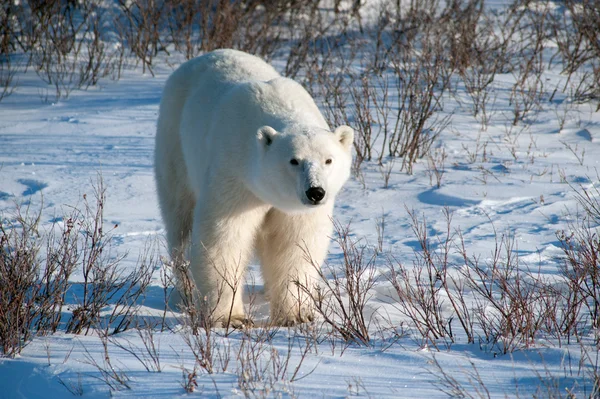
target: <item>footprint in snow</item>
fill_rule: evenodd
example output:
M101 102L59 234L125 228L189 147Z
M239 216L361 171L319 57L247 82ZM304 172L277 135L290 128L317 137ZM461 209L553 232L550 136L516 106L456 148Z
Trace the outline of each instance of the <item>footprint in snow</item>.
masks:
M45 183L37 180L31 179L20 179L16 181L21 184L26 186L27 188L24 192L23 190L22 196L30 196L47 187L49 186Z
M13 196L12 194L5 192L0 191L0 201L9 199L9 198Z
M576 135L588 141L593 142L593 138L589 130L587 129L582 129L576 133Z
M447 206L452 207L468 207L477 205L481 202L477 200L472 200L450 195L445 194L441 193L438 189L433 188L418 194L417 198L420 202L431 205Z

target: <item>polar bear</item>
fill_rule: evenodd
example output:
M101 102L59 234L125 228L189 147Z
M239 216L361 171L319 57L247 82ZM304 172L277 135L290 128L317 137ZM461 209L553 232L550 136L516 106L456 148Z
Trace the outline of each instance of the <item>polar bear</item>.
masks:
M160 105L156 136L155 169L158 196L171 256L188 256L191 275L202 297L208 299L212 310L212 322L217 326L241 326L246 320L242 299L242 281L247 264L255 254L260 262L272 321L283 326L312 320L313 313L308 295L297 284L313 288L319 275L315 265L321 264L326 255L332 230L331 216L336 195L349 177L354 130L347 126L340 126L332 132L309 94L295 81L282 77L260 58L236 50L217 50L183 63L167 80Z

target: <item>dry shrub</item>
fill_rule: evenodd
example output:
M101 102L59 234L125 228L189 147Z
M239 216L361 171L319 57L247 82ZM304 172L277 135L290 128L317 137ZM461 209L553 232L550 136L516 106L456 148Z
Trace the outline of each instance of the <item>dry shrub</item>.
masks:
M217 334L214 329L215 321L213 316L222 294L220 289L216 294L218 299L210 302L207 297L200 294L191 275L189 268L189 262L181 257L177 257L168 263L176 277L176 281L171 282L177 291L179 298L178 309L182 314L180 322L183 327L182 333L184 341L190 349L195 359L194 374L200 369L211 375L219 370L226 371L229 361L229 345L221 346ZM229 326L226 326L226 331L229 331Z
M578 336L592 334L596 344L600 344L600 238L597 230L591 223L590 219L586 217L570 226L570 231L561 231L556 234L562 247L565 257L561 272L569 289L568 300L564 315L560 320L559 326L563 329L564 333L568 333Z
M0 54L0 101L14 92L18 83L14 79L16 72L16 67L13 66L13 63L8 56Z
M567 92L568 86L574 76L576 80L574 85L575 89L573 96L574 100L582 102L600 99L600 58L600 45L598 41L598 27L600 23L600 12L597 2L593 0L576 1L572 0L567 0L559 12L551 14L549 23L551 32L550 37L555 40L558 46L557 54L562 60L564 71L568 76L563 92ZM600 102L596 110L600 110Z
M497 386L488 388L488 379L485 373L481 373L473 360L469 360L469 367L460 367L457 372L455 367L444 367L438 360L435 354L431 355L429 372L436 382L433 383L449 397L456 398L489 399L496 393L502 392L505 397L526 398L548 398L552 399L597 398L600 393L600 378L599 359L594 350L581 344L579 348L581 357L579 367L575 368L566 358L570 359L572 355L571 351L566 353L560 372L554 371L544 358L544 352L540 351L533 354L532 358L541 360L541 365L531 361L530 369L535 376L536 384L531 386L536 392L531 392L510 385L505 388L501 387L499 392ZM460 375L460 380L454 377Z
M153 59L162 51L168 55L173 50L183 54L187 60L205 52L221 48L234 48L261 55L268 58L285 43L291 43L286 70L286 75L293 75L306 58L306 52L312 40L323 32L321 1L317 0L301 2L282 0L275 1L179 0L154 1L149 0L137 0L133 1L119 1L118 28L122 42L142 64L144 71L147 67L151 73Z
M43 238L38 231L41 213L32 215L29 208L22 212L22 207L18 207L13 218L0 220L0 297L0 318L2 318L0 338L3 353L10 356L18 354L27 342L36 334L44 334L53 333L64 327L63 313L67 304L67 293L71 287L69 279L78 262L77 249L80 231L77 225L78 221L76 212L66 218L62 226L56 226Z
M306 252L307 258L317 270L320 278L320 285L314 288L307 286L300 281L296 282L299 288L308 295L313 304L318 315L322 318L323 322L331 328L335 337L339 337L345 342L367 346L371 345L370 327L374 321L376 311L369 314L368 303L373 295L372 290L376 283L376 274L375 261L377 257L377 253L351 238L349 227L334 223L335 233L335 239L343 253L343 267L340 273L333 265L326 264L323 269L312 261L308 252Z
M351 21L332 25L333 35L322 38L309 56L309 62L304 75L309 90L323 104L325 117L331 125L348 124L356 129L354 170L356 174L362 162L376 159L381 164L384 156L403 158L402 168L411 174L413 163L428 152L430 146L450 120L437 114L442 110L442 96L448 88L452 71L444 49L439 43L440 33L435 24L436 2L412 3L407 11L397 5L382 5L375 25L365 30L364 34L355 33Z
M123 62L123 54L118 51L109 51L110 34L107 30L111 13L106 10L102 4L94 0L87 0L79 2L67 2L59 1L14 3L4 9L0 16L6 20L7 24L3 24L2 51L1 58L3 74L2 82L6 88L10 71L15 71L13 65L26 70L32 65L40 78L48 85L54 88L56 100L68 97L72 90L85 88L97 84L100 78L115 73L119 77Z
M145 73L146 69L153 74L152 66L154 57L158 54L163 32L165 10L168 5L168 2L150 0L139 0L129 1L119 0L118 4L121 11L117 18L117 26L122 42L127 45L136 59L142 63L143 72Z
M99 40L93 37L98 35L99 22L95 21L98 17L93 14L94 7L91 2L83 3L81 9L71 3L51 2L42 2L39 7L32 8L30 16L34 18L35 29L40 29L39 40L31 49L33 64L39 76L49 85L54 86L56 93L56 99L68 97L71 91L76 88L86 87L94 81L99 69L98 63L103 61L103 49L87 51L86 44L87 40L98 45L104 46ZM87 64L82 73L82 63Z
M331 25L329 15L335 15L334 21L341 17L341 13L334 13L323 7L320 0L300 2L286 0L270 1L186 0L150 0L118 1L114 5L92 0L77 2L60 1L13 3L0 7L0 20L5 22L0 27L0 84L2 96L10 95L16 83L12 79L16 72L17 58L25 56L24 69L33 66L41 79L55 90L55 100L68 97L71 91L97 84L98 80L106 76L118 79L129 55L137 63L142 63L142 72L154 73L155 59L161 54L167 57L178 53L189 59L205 52L220 48L235 48L270 58L277 52L287 52L285 74L294 77L307 61L308 54L319 37L326 35Z
M16 25L13 22L13 5L10 3L6 3L0 7L0 101L9 95L15 90L17 82L13 80L16 73L15 61L11 60L10 54L13 52L16 47L14 30Z
M35 323L40 314L37 304L38 298L43 297L43 292L38 282L41 273L38 258L40 247L36 241L39 216L31 218L26 212L22 215L19 208L13 223L7 220L0 220L0 346L3 356L13 356L19 353L33 335Z
M284 393L294 398L292 383L311 374L314 369L299 375L308 354L316 349L316 343L310 336L306 334L307 330L301 326L297 326L288 331L287 346L281 349L276 348L276 337L280 337L279 328L272 325L253 329L245 329L241 331L241 338L236 355L236 373L238 377L238 386L246 397L270 397ZM292 360L292 355L299 355L298 361Z
M176 286L180 297L178 308L182 313L179 320L182 327L179 332L194 357L194 367L190 370L182 366L184 378L183 387L188 392L194 392L198 386L196 380L201 373L211 374L224 373L231 369L237 376L238 387L246 397L267 397L276 393L289 393L293 391L291 384L298 379L303 378L313 372L304 373L301 378L299 374L308 353L315 351L316 341L309 325L300 325L288 330L286 351L277 349L276 340L281 336L280 331L281 327L267 323L256 327L250 322L233 327L227 324L221 327L220 321L215 328L214 311L222 296L222 291L216 292L217 300L211 301L200 295L189 272L189 262L179 258L168 263L177 277L177 281L168 283ZM153 344L152 334L143 333L144 348L120 343L119 347L132 354L150 371L156 371L160 365ZM300 353L299 361L292 362L293 353Z
M415 332L415 338L421 345L437 347L440 343L449 348L463 333L467 342L479 344L483 349L505 354L536 346L539 339L555 338L560 346L564 342L579 341L591 334L597 345L599 328L600 278L597 265L600 258L600 242L596 230L591 223L597 215L588 213L579 223L570 226L570 231L557 233L565 255L560 275L553 279L546 277L539 271L519 261L514 235L509 231L503 234L495 233L495 246L484 263L478 255L470 254L460 231L451 229L451 214L446 210L447 229L444 235L429 238L427 225L410 212L413 231L418 240L420 247L410 268L394 260L389 263L393 305L409 319ZM597 198L580 192L579 197L587 210L597 209Z
M446 209L447 230L444 238L437 237L436 242L431 242L427 232L427 225L425 219L421 221L414 212L409 212L412 222L412 229L419 242L421 251L415 252L415 260L411 268L396 261L390 262L390 274L388 278L392 286L397 299L397 309L411 320L418 332L417 338L422 346L437 346L439 341L448 346L455 342L457 332L451 323L457 318L462 331L466 334L468 343L473 343L475 338L473 312L467 304L465 283L452 271L452 263L450 259L454 236L451 230L451 213ZM446 301L450 302L451 312L447 311L444 306Z
M116 336L112 336L109 340L112 344L135 357L143 366L147 372L162 372L163 368L160 357L160 340L156 337L155 326L152 324L137 322L135 328L135 332L142 343L142 347L127 339L117 338Z
M62 331L78 334L101 330L106 336L120 332L132 327L141 301L150 282L156 263L151 246L141 256L134 270L125 275L120 268L121 256L116 256L110 252L111 232L104 229L103 218L105 195L102 182L100 178L94 190L94 202L90 203L84 195L83 210L76 208L46 233L40 233L39 228L41 212L32 215L30 208L17 207L14 215L9 219L3 217L0 222L0 346L2 354L13 357L37 334L46 334ZM79 268L82 272L83 282L75 284L70 281L71 274Z
M98 379L104 382L109 388L111 393L117 391L127 390L131 389L131 384L130 377L123 368L116 365L111 358L109 348L109 338L105 331L100 331L99 337L102 348L102 352L101 361L98 361L94 355L84 346L85 353L83 362L88 364L95 368L98 371L99 375Z
M553 331L543 331L543 327L548 325L547 321L551 320L555 306L560 299L556 290L540 276L519 263L514 235L509 232L501 235L495 234L495 246L491 254L491 259L482 265L477 258L467 254L462 237L460 251L465 262L465 268L460 271L469 287L473 290L475 304L472 323L476 325L480 333L478 337L480 345L490 348L496 348L504 354L535 345L535 340Z
M137 267L128 274L124 274L120 267L120 263L124 256L114 255L111 250L111 230L106 231L104 223L105 189L100 178L94 190L94 203L90 203L84 194L84 210L76 218L80 237L70 254L81 269L83 281L73 286L75 302L69 308L73 313L65 328L68 333L87 334L94 329L103 328L107 335L119 333L129 328L134 319L138 304L150 282L155 263L154 258L146 253L141 257ZM103 317L102 312L111 306L113 310Z

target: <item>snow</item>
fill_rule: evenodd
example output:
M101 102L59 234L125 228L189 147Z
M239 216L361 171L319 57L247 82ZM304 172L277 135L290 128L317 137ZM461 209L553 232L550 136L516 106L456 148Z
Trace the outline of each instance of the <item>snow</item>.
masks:
M426 223L429 237L444 239L447 228L445 209L451 213L451 232L461 232L468 254L489 260L501 234L514 236L520 267L550 278L558 276L562 251L555 232L570 229L580 210L574 190L597 188L600 157L600 115L596 103L573 103L565 94L545 103L528 122L512 128L509 99L513 75L497 75L494 85L491 120L486 130L472 114L468 95L459 89L459 99L444 99L451 122L434 144L439 153L445 152L444 172L438 189L426 158L420 159L410 175L400 170L401 160L395 163L386 186L381 167L375 162L364 163L361 177L352 178L338 197L334 218L342 225L350 225L351 236L373 249L378 243L378 227L383 221L382 250L404 265L412 265L420 246L412 230L410 211ZM113 226L112 255L127 255L120 265L125 271L133 268L149 243L156 244L161 254L166 255L163 225L158 208L153 175L154 132L162 87L172 68L157 64L154 77L129 69L117 83L106 79L87 91L73 91L68 99L49 104L42 101L45 88L33 72L19 75L19 89L0 103L0 216L10 216L18 204L28 204L32 210L42 209L41 229L47 231L73 207L81 206L84 193L90 196L98 175L102 175L107 196L104 218L106 225ZM271 385L268 381L257 382L252 394L279 397L370 397L435 398L458 394L442 382L442 369L475 397L528 397L573 389L575 397L590 395L590 380L585 378L597 355L593 346L582 352L582 344L540 340L529 347L506 355L483 343L468 344L464 335L452 344L429 347L407 333L394 341L388 336L374 337L370 348L324 339L302 359L306 333L281 328L265 346L263 361L273 349L284 360L293 343L284 379ZM183 372L194 370L194 358L178 326L170 330L154 332L154 341L159 345L161 372L147 371L142 362L114 344L131 345L143 353L143 340L131 329L108 339L108 352L115 370L127 376L129 388L111 389L93 363L104 365L104 350L98 333L88 336L60 333L34 338L15 359L0 359L0 383L3 398L70 397L75 394L91 398L113 396L156 398L185 396ZM209 374L198 369L196 397L242 397L239 366L233 359L227 370ZM383 277L376 286L368 306L370 311L386 315L396 326L404 319L393 302L389 283ZM164 304L160 273L157 269L140 314L159 318ZM219 349L233 358L248 345L243 332L215 331ZM258 265L251 265L259 316L267 314ZM546 87L560 87L566 79L558 66L545 72ZM340 247L332 243L328 265L340 265ZM383 258L377 260L377 275L384 276L389 268ZM303 360L296 379L290 383L294 368ZM566 122L560 130L558 116L566 111ZM175 326L180 316L169 315ZM76 272L71 281L81 281Z

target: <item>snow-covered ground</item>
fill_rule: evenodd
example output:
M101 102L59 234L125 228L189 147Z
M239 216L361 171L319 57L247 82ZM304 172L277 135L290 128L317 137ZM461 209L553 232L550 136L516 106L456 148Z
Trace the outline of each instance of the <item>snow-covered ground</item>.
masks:
M400 170L401 160L392 166L387 185L384 176L386 167L373 162L363 164L360 176L352 178L338 197L334 216L341 225L349 225L352 239L372 249L380 244L384 254L376 262L377 281L367 307L397 327L403 323L408 333L394 341L389 334L373 334L371 347L335 345L323 338L304 357L307 330L281 329L261 347L260 363L255 369L265 368L265 378L244 392L242 362L235 359L248 350L248 340L240 330L225 336L223 331L215 330L217 351L232 357L226 370L209 374L198 368L196 397L272 396L277 397L399 397L429 398L461 395L447 385L452 378L473 397L547 397L550 392L581 397L589 395L593 382L588 376L598 355L596 347L541 339L508 355L479 342L470 345L460 333L456 342L436 348L423 344L408 327L395 302L386 277L389 259L411 266L421 248L412 228L411 212L426 223L428 236L434 243L445 238L447 227L445 209L451 213L451 232L461 232L467 252L485 264L503 234L513 236L520 267L552 280L560 273L562 252L555 232L568 229L581 211L575 192L599 187L600 113L595 102L577 104L561 92L514 128L509 97L515 76L499 74L494 81L490 123L484 131L471 112L470 99L460 86L456 96L446 98L444 112L451 115L450 123L435 142L432 154L443 171L439 188L431 165L425 158L418 161L411 175ZM44 86L34 73L20 74L17 91L0 102L0 216L10 218L17 204L30 204L31 209L42 209L41 230L46 231L73 207L82 205L84 193L90 196L99 173L106 187L105 224L118 226L112 233L112 255L127 254L120 267L132 270L148 243L158 244L158 250L165 255L163 226L158 209L153 173L154 132L162 87L172 68L158 64L154 77L129 69L118 82L106 80L86 91L74 91L68 99L53 103L42 102ZM171 331L154 331L161 371L145 367L153 362L145 357L144 341L134 329L110 337L107 349L111 364L106 363L101 339L94 335L59 334L35 337L15 359L0 359L0 396L5 398L138 396L143 397L173 397L186 395L183 385L196 362L174 317ZM160 271L156 270L141 313L159 314L164 305ZM547 88L562 87L566 78L557 65L543 74ZM279 381L270 383L274 358L289 362ZM334 268L341 264L340 246L333 243L327 263ZM262 282L256 263L251 268L260 303ZM126 380L121 385L100 373L112 368ZM460 255L453 246L450 260L460 267ZM141 360L114 344L134 347ZM566 115L562 130L558 121ZM281 59L273 62L281 70ZM81 277L76 270L73 281Z

